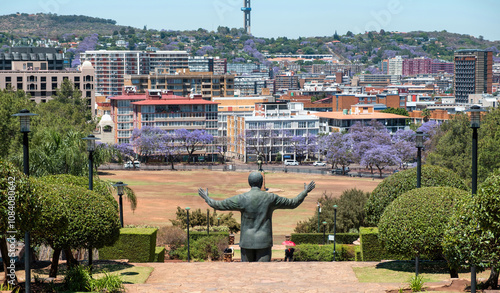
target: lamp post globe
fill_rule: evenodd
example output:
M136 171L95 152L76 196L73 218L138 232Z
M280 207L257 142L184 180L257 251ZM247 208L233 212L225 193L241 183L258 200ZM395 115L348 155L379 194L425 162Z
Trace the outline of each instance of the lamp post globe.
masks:
M124 227L123 212L123 206L122 197L124 194L124 189L127 185L120 181L116 183L112 186L116 187L118 196L119 196L119 205L120 223L122 228Z

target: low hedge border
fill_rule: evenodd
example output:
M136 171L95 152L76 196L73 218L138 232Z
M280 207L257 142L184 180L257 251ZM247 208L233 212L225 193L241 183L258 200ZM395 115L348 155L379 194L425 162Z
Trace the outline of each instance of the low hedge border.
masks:
M146 262L151 262L155 261L155 254L157 230L156 228L122 228L120 231L120 235L118 241L112 246L104 247L99 250L99 259L104 260L127 259L131 262L135 262L139 263Z
M296 244L322 244L324 240L323 239L323 233L291 233L291 240ZM359 238L359 233L336 233L336 244L351 244ZM326 235L325 238L328 239L328 235ZM333 233L328 233L331 234Z

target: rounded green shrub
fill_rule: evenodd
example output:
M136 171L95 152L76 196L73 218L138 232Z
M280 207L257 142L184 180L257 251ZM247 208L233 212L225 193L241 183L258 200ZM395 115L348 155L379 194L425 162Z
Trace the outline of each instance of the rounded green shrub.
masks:
M379 222L379 240L388 251L410 257L424 255L428 258L442 257L442 244L443 236L449 220L455 211L455 206L460 199L471 195L467 192L456 188L448 187L425 187L411 190L403 194L393 201L385 210Z
M396 173L382 181L375 189L372 193L365 206L366 212L366 220L369 225L373 226L377 226L381 216L386 208L391 202L402 194L416 188L417 174L416 168L412 168L401 172ZM452 171L438 166L433 166L423 165L421 169L421 187L437 187L441 186L452 187L464 190L469 190L465 182Z

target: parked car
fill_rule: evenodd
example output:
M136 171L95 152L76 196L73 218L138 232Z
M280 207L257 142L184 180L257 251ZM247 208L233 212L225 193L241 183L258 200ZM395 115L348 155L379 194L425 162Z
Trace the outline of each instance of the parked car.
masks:
M348 166L347 165L344 169L344 170L341 168L332 169L332 174L342 175L346 175L348 174L350 170Z
M326 163L324 162L319 161L315 161L313 164L313 166L326 166Z
M284 165L294 166L298 166L299 165L298 161L294 160L285 160L284 163Z
M124 167L125 169L140 168L140 162L138 161L127 161L124 165Z

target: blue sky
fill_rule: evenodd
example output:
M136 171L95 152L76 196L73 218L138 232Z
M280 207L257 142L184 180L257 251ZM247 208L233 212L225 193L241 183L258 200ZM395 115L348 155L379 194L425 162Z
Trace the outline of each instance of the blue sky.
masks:
M307 1L285 0L252 0L252 34L259 37L274 37L285 36L290 38L332 35L336 29L339 34L344 34L348 31L355 33L375 30L398 31L402 32L418 30L433 31L445 30L458 33L469 34L477 37L481 35L487 40L500 40L500 34L498 14L500 10L500 1L496 0L346 0L313 0ZM179 30L203 28L209 30L216 30L218 26L243 27L243 14L240 9L244 0L145 0L141 1L117 0L87 0L83 1L61 0L19 0L17 1L3 1L0 14L50 12L62 15L84 15L114 19L119 24L142 28L146 25L150 28Z

